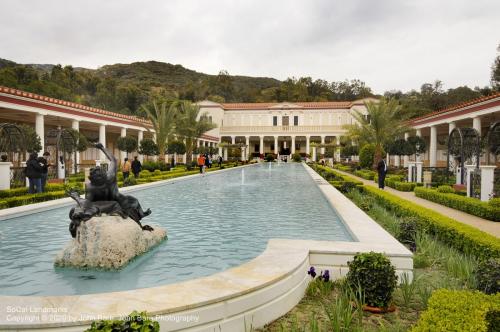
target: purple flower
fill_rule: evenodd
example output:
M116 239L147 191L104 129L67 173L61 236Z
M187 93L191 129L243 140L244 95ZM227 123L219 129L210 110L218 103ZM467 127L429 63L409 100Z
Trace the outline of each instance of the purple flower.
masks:
M329 270L325 270L324 274L323 272L322 272L319 278L322 279L323 279L324 282L328 282L330 279Z
M313 278L317 277L316 276L316 272L314 267L312 265L307 273L308 274Z

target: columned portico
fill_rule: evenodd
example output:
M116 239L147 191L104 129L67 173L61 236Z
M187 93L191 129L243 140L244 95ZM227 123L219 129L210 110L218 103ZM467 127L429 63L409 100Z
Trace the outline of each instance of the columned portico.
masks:
M473 127L478 133L481 138L481 118L478 116L477 116L473 118Z
M296 145L295 144L295 136L291 136L291 154L294 154L295 152Z
M79 132L79 121L77 120L73 120L72 123L72 129ZM79 171L79 169L78 165L79 165L81 161L80 157L80 153L78 150L76 153L76 157L77 171ZM72 168L73 173L75 169L74 167L73 167Z
M264 153L264 136L259 136L260 141L259 146L259 154L263 155Z
M278 136L274 136L274 153L277 155L279 153L278 142Z

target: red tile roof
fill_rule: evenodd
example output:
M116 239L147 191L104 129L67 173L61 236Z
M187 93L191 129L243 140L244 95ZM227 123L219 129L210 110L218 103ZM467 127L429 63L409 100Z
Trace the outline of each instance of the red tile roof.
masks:
M255 109L268 109L281 104L297 105L304 109L342 108L350 108L355 102L342 102L284 102L280 103L276 102L272 103L222 103L222 108L226 110L232 110Z
M117 113L112 112L80 104L57 99L36 94L12 88L0 86L0 93L4 93L12 95L26 98L31 99L64 107L68 107L85 111L101 115L122 119L133 122L138 122L140 126L140 124L145 124L149 125L150 121L146 119L134 116Z
M426 115L412 119L410 122L411 124L439 115L444 114L464 108L490 100L500 97L500 92L498 92L491 95L478 98L469 101L454 105L450 107L430 113Z

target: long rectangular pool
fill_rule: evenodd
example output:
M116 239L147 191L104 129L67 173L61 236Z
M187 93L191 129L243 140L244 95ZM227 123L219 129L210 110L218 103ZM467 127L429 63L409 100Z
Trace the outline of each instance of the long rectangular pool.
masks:
M97 293L151 287L206 276L244 263L261 254L270 238L342 241L353 241L347 230L312 178L301 164L262 164L168 183L164 185L132 192L144 208L151 208L153 212L143 223L162 226L168 230L168 239L149 253L138 258L119 272L87 271L53 268L54 257L71 239L68 229L69 221L69 206L16 218L0 221L0 295L67 295Z

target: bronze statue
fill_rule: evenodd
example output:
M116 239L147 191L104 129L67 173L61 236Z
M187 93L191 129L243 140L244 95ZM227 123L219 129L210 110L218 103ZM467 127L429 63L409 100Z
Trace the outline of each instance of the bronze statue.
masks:
M76 237L76 231L81 222L89 220L94 216L99 216L102 212L111 215L119 215L125 218L129 217L135 221L144 230L153 231L152 227L148 225L142 225L140 220L151 213L150 209L144 211L136 198L132 196L121 194L118 189L117 180L117 163L116 158L100 143L96 143L95 147L103 152L110 162L107 172L99 166L91 169L89 177L90 183L86 186L85 195L85 199L82 199L76 191L69 192L69 196L77 202L77 207L72 208L69 215L71 221L69 229L72 237Z

